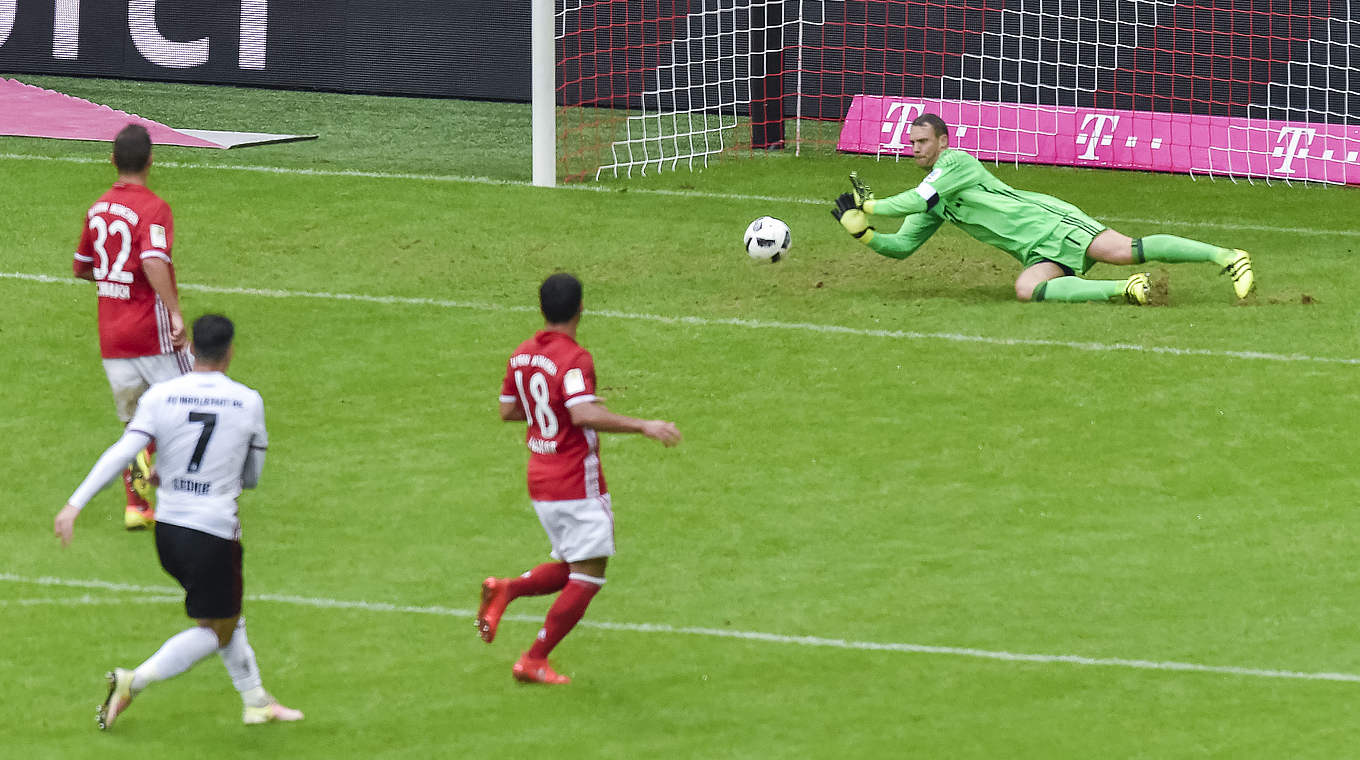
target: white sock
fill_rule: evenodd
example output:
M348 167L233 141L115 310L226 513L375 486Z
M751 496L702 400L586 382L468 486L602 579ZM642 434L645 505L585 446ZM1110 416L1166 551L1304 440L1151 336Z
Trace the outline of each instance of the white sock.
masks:
M176 676L188 670L196 663L209 655L218 648L217 636L211 629L196 626L179 633L169 639L150 657L135 669L131 687L134 692L142 690L151 683Z
M244 705L252 707L263 707L269 703L269 698L263 687L254 651L248 642L244 619L239 619L229 644L217 650L232 680L233 684L241 695Z

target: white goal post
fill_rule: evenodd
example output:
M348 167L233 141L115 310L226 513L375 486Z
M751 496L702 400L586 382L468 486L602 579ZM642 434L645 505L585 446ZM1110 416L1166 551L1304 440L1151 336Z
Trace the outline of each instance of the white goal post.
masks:
M556 184L556 57L554 12L555 0L532 0L531 13L532 182L534 186L551 187Z

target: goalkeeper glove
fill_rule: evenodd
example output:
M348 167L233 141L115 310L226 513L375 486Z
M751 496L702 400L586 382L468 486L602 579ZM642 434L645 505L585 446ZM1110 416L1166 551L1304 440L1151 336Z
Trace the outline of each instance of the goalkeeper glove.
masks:
M851 171L849 178L852 188L852 193L856 206L868 213L873 213L866 206L870 201L874 200L874 194L868 185L859 178L857 172Z
M868 224L867 215L856 204L854 196L850 193L844 193L836 200L836 206L831 212L844 229L854 237L866 243L873 237L872 232L874 228Z

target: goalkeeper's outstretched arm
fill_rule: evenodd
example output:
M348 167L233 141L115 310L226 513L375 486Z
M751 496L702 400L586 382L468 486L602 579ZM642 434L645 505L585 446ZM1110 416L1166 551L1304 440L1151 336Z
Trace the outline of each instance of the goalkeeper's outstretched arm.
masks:
M934 189L924 183L917 187L884 199L867 199L862 208L871 215L891 217L906 217L925 211L932 206L938 195Z
M905 259L911 255L932 236L942 223L942 219L926 214L912 214L905 219L900 229L894 233L878 232L865 243L872 250L881 255L899 260Z
M863 211L872 215L902 217L931 209L945 197L951 197L969 187L980 183L989 176L973 158L962 152L949 150L944 152L928 174L916 187L885 199L867 198L862 205Z
M843 194L837 198L836 204L831 213L849 234L874 251L888 257L899 259L905 259L918 249L938 228L943 220L926 214L913 214L908 216L896 233L879 233L869 223L868 216L861 204L859 189L857 186L855 192Z

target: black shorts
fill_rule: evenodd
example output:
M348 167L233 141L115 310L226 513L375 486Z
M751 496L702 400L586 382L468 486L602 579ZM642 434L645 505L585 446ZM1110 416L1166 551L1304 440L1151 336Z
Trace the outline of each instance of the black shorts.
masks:
M234 617L240 614L243 594L242 547L238 541L227 540L201 531L165 523L157 522L155 526L155 539L158 556L162 566L186 591L185 608L189 617L196 619L217 619Z

